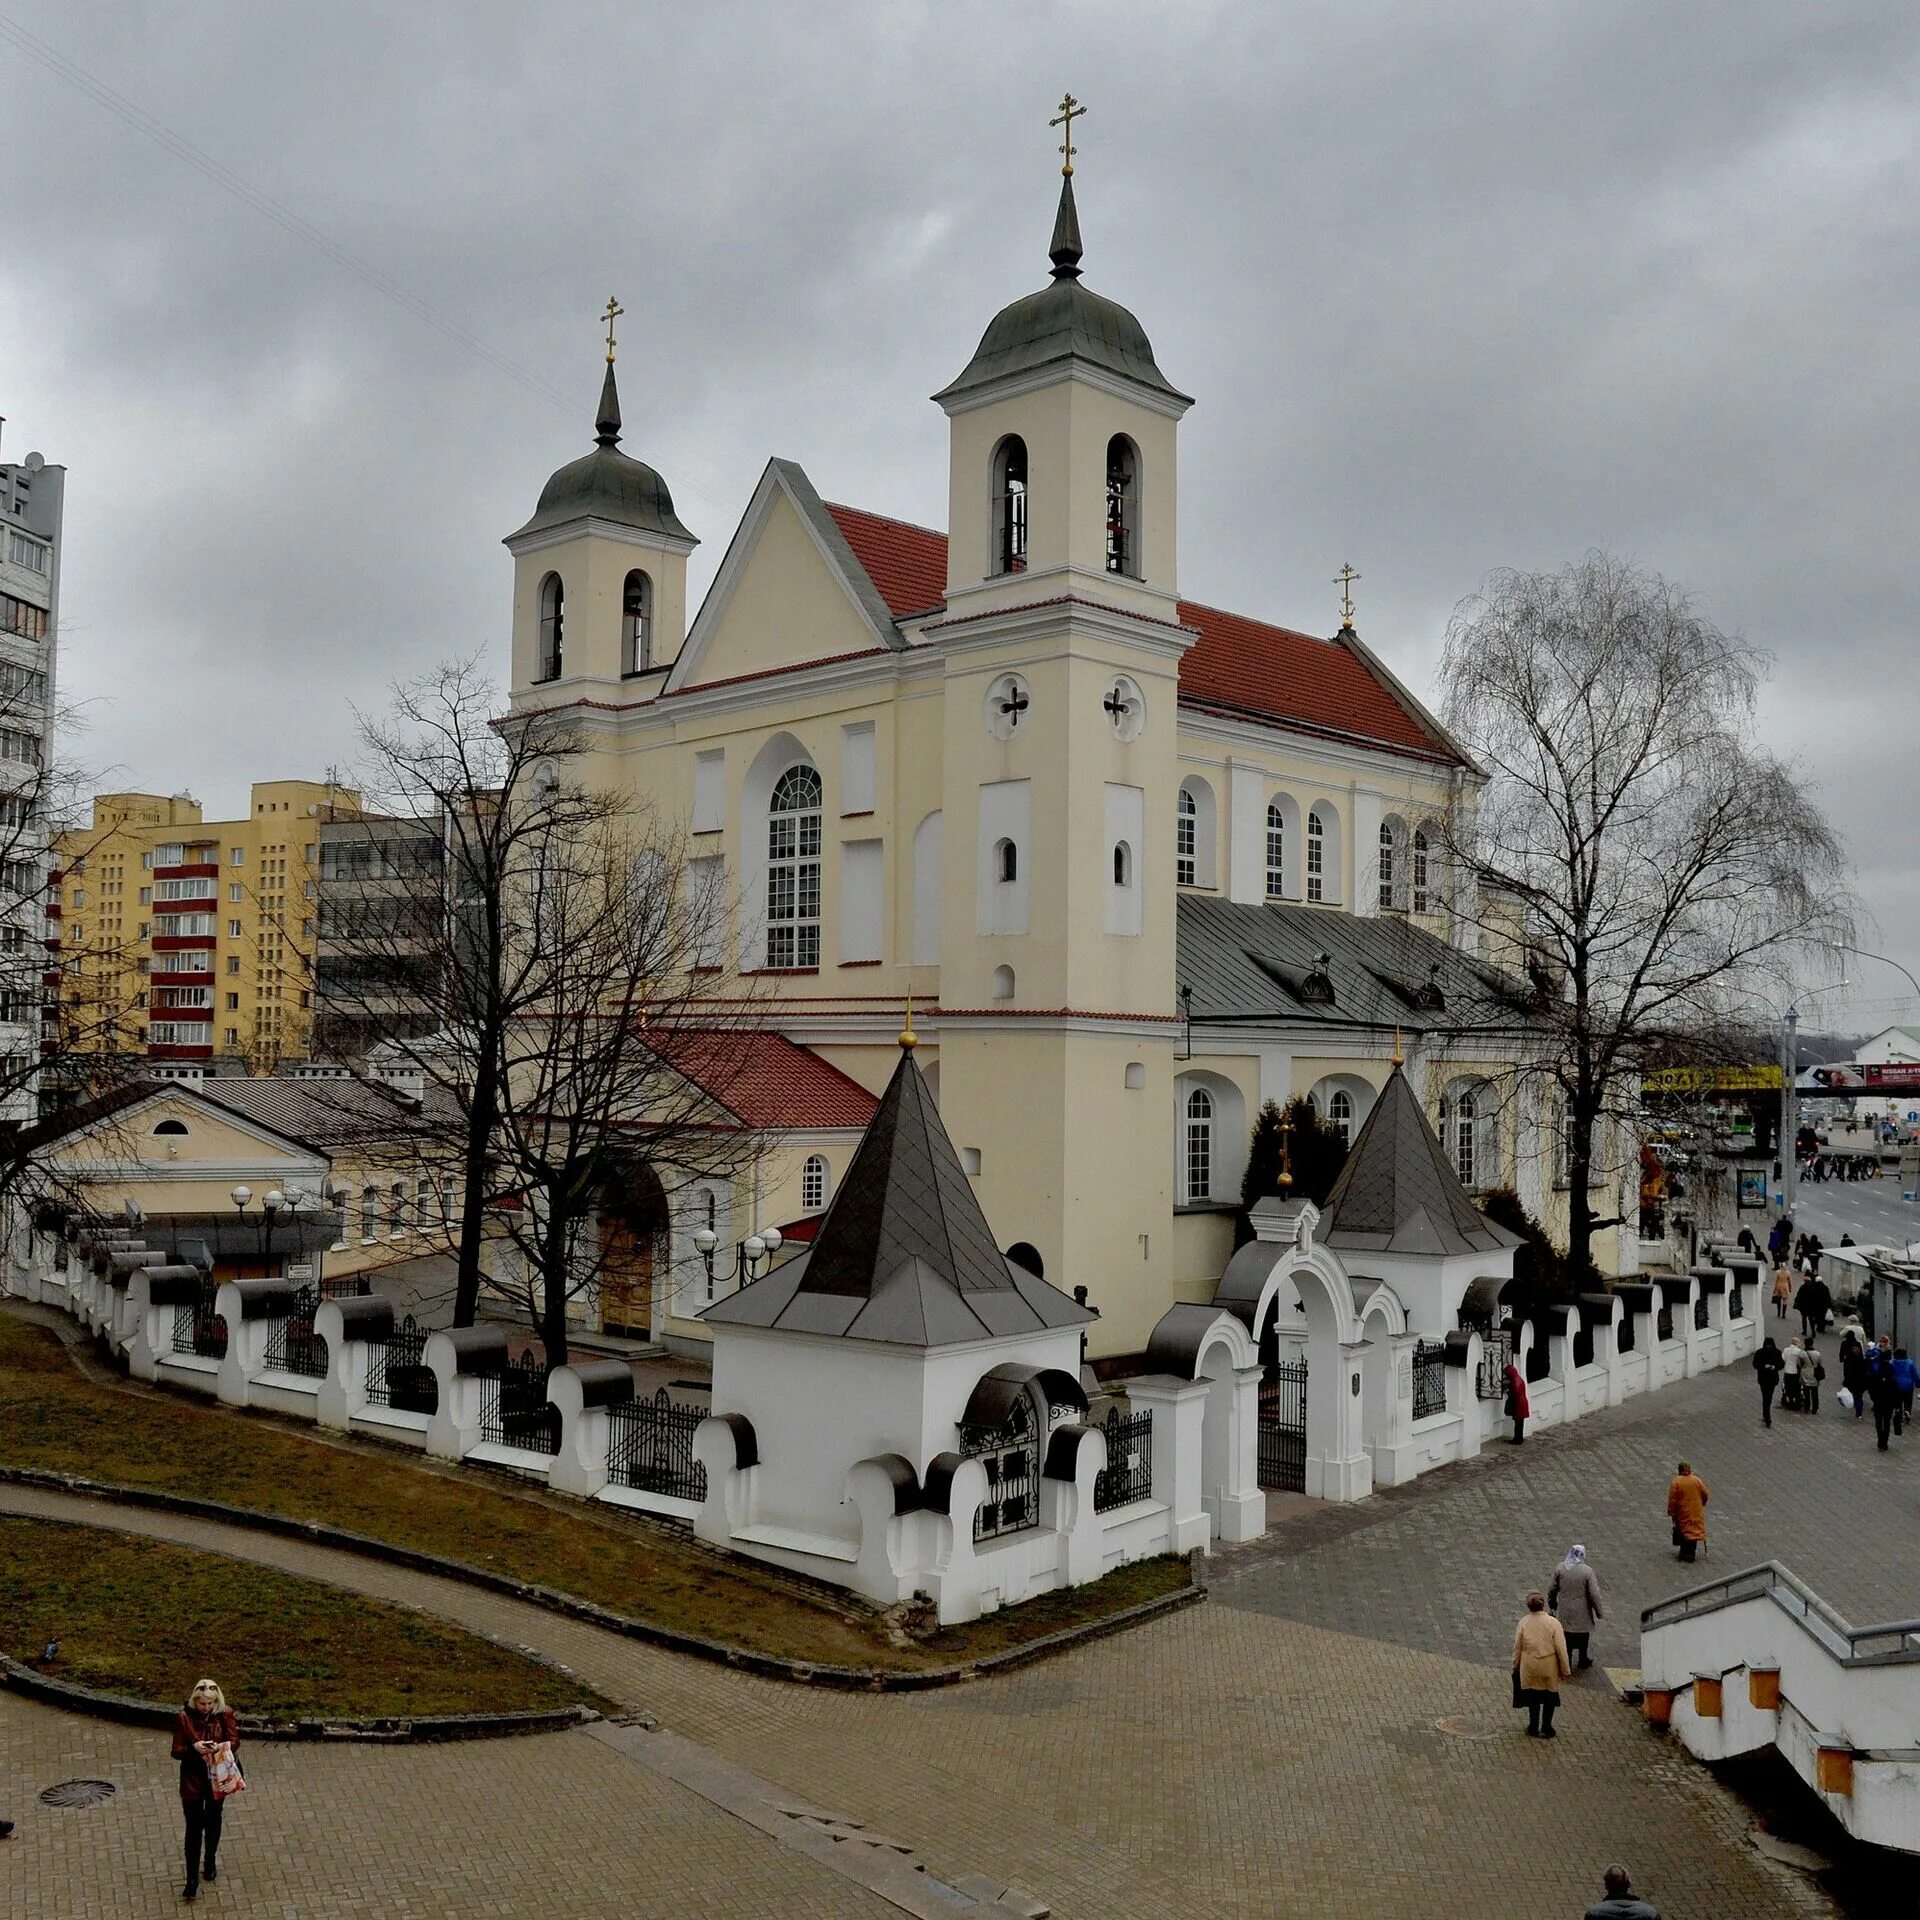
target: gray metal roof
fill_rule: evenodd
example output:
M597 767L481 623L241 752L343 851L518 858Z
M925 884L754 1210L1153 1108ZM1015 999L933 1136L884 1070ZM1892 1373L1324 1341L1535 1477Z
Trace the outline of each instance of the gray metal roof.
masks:
M557 470L543 488L533 517L510 538L517 538L590 515L611 522L693 541L696 537L677 519L668 485L655 469L618 451L621 422L613 365L608 363L596 423L596 446L592 451Z
M1078 360L1104 369L1188 404L1191 397L1177 391L1159 370L1145 330L1132 312L1084 287L1079 280L1082 246L1070 176L1064 180L1052 243L1053 279L1048 286L1003 308L989 324L969 364L955 380L933 397L939 403L1008 377L1067 360Z
M1437 1035L1515 1031L1528 1026L1526 985L1398 915L1363 916L1301 905L1236 903L1206 895L1183 893L1177 899L1177 984L1191 990L1192 1021L1259 1025L1263 1020ZM1313 999L1306 980L1322 972L1332 989L1332 1000ZM1435 988L1443 1005L1430 1004Z
M703 1311L709 1323L771 1328L929 1348L1089 1323L1093 1313L1000 1253L910 1051L906 1049L809 1251Z
M343 1076L308 1079L282 1077L225 1079L193 1084L192 1095L304 1144L329 1153L354 1148L369 1150L398 1147L414 1136L443 1140L454 1110L449 1095L429 1086L418 1108L383 1086Z
M1437 1256L1495 1251L1518 1244L1518 1236L1489 1219L1472 1204L1397 1062L1327 1199L1316 1237L1337 1250Z

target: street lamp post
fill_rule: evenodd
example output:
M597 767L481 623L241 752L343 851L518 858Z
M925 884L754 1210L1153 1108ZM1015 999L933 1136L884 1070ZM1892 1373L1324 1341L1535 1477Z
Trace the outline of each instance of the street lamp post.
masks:
M1799 1016L1797 1005L1790 1002L1783 1013L1781 1046L1782 1076L1780 1118L1780 1161L1782 1172L1782 1214L1790 1218L1795 1205L1797 1181L1797 1104L1795 1083L1797 1072L1797 1027Z
M711 1228L701 1226L692 1236L694 1246L702 1258L706 1276L708 1302L714 1300L717 1281L732 1281L742 1276L748 1281L757 1277L754 1269L762 1259L771 1259L783 1243L783 1236L778 1228L771 1226L748 1236L734 1250L731 1268L725 1274L716 1274L715 1257L719 1238Z
M295 1209L283 1192L276 1187L262 1196L260 1220L262 1277L269 1277L274 1229L277 1219L283 1209L291 1213ZM243 1185L236 1185L229 1194L243 1222L253 1196L250 1189Z

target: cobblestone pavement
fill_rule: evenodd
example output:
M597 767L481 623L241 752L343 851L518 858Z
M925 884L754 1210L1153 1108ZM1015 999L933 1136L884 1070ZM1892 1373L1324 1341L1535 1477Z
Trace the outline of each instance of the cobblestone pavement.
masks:
M1693 1444L1715 1493L1716 1539L1744 1527L1736 1395L1714 1377L1674 1390L1642 1421L1616 1414L1538 1442L1381 1502L1377 1517L1324 1510L1290 1524L1282 1558L1236 1560L1210 1603L1000 1679L915 1696L811 1692L685 1660L482 1591L291 1541L5 1488L0 1503L208 1545L418 1606L545 1653L730 1763L909 1844L946 1879L982 1872L1046 1900L1060 1920L1369 1913L1417 1920L1461 1909L1491 1920L1545 1920L1582 1911L1607 1860L1623 1856L1668 1920L1831 1914L1822 1895L1745 1844L1746 1812L1716 1781L1599 1687L1570 1692L1555 1746L1526 1742L1505 1703L1505 1645L1516 1588L1539 1578L1570 1537L1560 1503L1602 1479L1621 1518L1618 1562L1591 1492L1579 1522L1617 1590L1619 1632L1636 1595L1626 1536L1664 1489L1671 1417L1724 1440L1728 1462ZM254 1748L254 1790L236 1810L217 1898L253 1915L869 1915L894 1908L579 1733L445 1748ZM177 1808L159 1737L113 1729L0 1696L0 1797L23 1828L0 1853L0 1911L53 1916L139 1915L170 1911ZM1776 1430L1771 1512L1784 1518L1822 1485L1820 1462L1872 1459L1834 1430ZM123 1785L105 1810L57 1814L32 1799L45 1783L97 1772ZM1870 1614L1873 1573L1839 1602ZM1861 1537L1829 1513L1836 1556ZM1659 1556L1648 1555L1644 1581L1661 1592Z
M1512 1446L1496 1439L1482 1456L1354 1506L1301 1513L1235 1556L1215 1577L1214 1602L1332 1627L1506 1670L1512 1630L1529 1589L1544 1586L1570 1542L1584 1543L1601 1580L1607 1613L1593 1648L1602 1663L1637 1667L1638 1612L1658 1599L1769 1559L1781 1561L1856 1625L1920 1616L1920 1431L1895 1440L1887 1454L1876 1452L1872 1419L1855 1420L1837 1407L1837 1343L1828 1340L1830 1376L1817 1417L1775 1412L1773 1428L1762 1428L1754 1376L1746 1365L1720 1370ZM1687 1458L1710 1487L1708 1556L1694 1568L1677 1564L1664 1511L1666 1488L1680 1458Z

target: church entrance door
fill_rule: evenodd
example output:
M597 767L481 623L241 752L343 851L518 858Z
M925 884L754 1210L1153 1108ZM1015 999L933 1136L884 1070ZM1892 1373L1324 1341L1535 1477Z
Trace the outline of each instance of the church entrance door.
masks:
M601 1253L599 1292L602 1331L630 1337L645 1337L650 1333L653 1307L654 1241L652 1235L637 1235L626 1220L603 1212L598 1221Z

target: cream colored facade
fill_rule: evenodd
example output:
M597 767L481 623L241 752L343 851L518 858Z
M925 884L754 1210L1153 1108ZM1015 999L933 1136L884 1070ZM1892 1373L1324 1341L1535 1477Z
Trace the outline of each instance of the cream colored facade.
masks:
M357 807L357 796L325 782L282 780L254 784L245 819L208 822L192 796L115 792L95 797L90 823L56 837L62 1002L104 1046L110 1021L119 1029L121 1051L143 1055L156 1070L187 1076L210 1071L217 1056L258 1075L307 1055L311 1034L316 940L319 824L336 812Z
M1185 1029L1176 920L1183 892L1260 907L1271 898L1333 916L1382 912L1382 825L1398 836L1387 910L1448 938L1436 852L1425 898L1408 897L1412 834L1473 798L1478 776L1347 629L1339 640L1427 743L1418 748L1183 696L1183 662L1199 638L1178 583L1178 428L1187 400L1080 343L1050 359L950 388L950 533L883 525L824 506L797 466L769 463L700 612L684 630L686 541L588 504L574 521L513 535L512 708L570 713L591 746L588 779L632 791L687 830L691 852L734 903L726 940L711 956L715 1003L770 990L773 1024L874 1091L885 1085L908 992L942 1114L1000 1243L1037 1249L1047 1278L1100 1308L1093 1353L1136 1353L1169 1303L1208 1298L1228 1253L1246 1135L1262 1101L1343 1085L1356 1131L1386 1074L1393 1036L1283 1021L1223 1039ZM817 947L783 945L776 789L794 768L819 782ZM1237 1142L1223 1122L1213 1151L1225 1177L1200 1201L1182 1193L1182 1091L1201 1084L1232 1091ZM1512 1051L1486 1042L1474 1059L1437 1038L1412 1056L1433 1105L1456 1080L1512 1085ZM733 1237L800 1212L786 1153L756 1192L732 1196ZM1023 565L1003 568L1002 452L1016 435L1025 452ZM1515 1110L1497 1143L1505 1176L1551 1213L1550 1183L1530 1178L1533 1121ZM922 608L883 562L891 539L903 561L945 552L945 573ZM633 571L645 571L653 619L642 670L622 610ZM557 598L566 615L559 673L543 618ZM1131 453L1131 493L1114 505L1114 447ZM1194 798L1191 876L1180 808L1183 786ZM1285 843L1269 881L1269 809ZM655 1331L695 1339L701 1328L678 1317ZM1317 816L1317 873L1308 873L1307 823ZM1128 516L1118 568L1111 524Z

